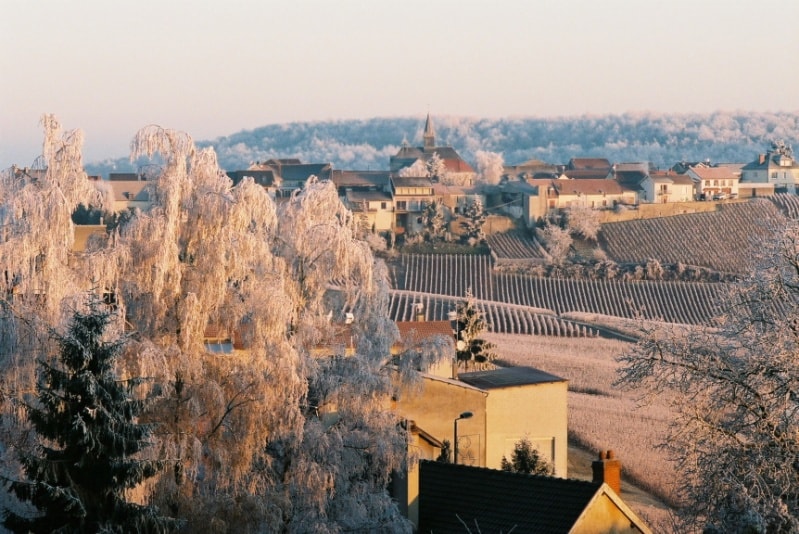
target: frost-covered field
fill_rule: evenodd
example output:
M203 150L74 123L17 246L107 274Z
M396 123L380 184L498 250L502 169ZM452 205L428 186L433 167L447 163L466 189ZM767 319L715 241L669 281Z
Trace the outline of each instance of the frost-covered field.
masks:
M634 483L657 498L673 502L678 496L675 492L676 473L665 452L656 446L663 441L672 413L665 402L639 406L637 392L623 391L613 386L617 367L616 357L630 345L625 342L598 338L582 339L487 334L485 337L496 344L501 360L507 364L533 366L569 380L569 432L571 441L593 452L610 449L615 451L623 466L623 480ZM669 513L656 503L647 499L624 494L629 504L659 532L669 531Z

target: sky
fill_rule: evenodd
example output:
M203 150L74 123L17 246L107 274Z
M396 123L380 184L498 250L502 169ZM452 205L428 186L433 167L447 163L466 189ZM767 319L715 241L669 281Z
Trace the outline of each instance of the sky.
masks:
M483 118L562 117L648 111L658 113L708 113L716 111L799 112L799 3L795 0L357 0L1 0L0 7L0 157L0 169L30 165L41 152L43 135L39 120L44 113L54 113L65 130L80 129L84 135L84 162L128 156L130 141L140 128L152 124L188 132L195 140L208 140L269 124L383 117L442 115Z

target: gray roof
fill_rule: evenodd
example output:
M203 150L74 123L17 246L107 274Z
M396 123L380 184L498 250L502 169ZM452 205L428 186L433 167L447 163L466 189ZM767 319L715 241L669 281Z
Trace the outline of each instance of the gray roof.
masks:
M355 187L365 188L369 187L378 188L382 188L389 184L390 171L367 171L345 170L333 170L332 175L332 180L338 188Z
M430 178L424 177L400 177L392 174L391 179L394 187L432 187L433 184Z
M472 372L468 373L459 373L458 379L466 383L484 390L497 389L525 385L559 382L564 382L567 380L552 374L530 367L505 367L492 370Z
M307 180L310 176L314 175L320 180L330 179L332 169L330 163L310 163L308 164L293 164L281 165L278 170L279 175L283 180L290 181L302 181Z
M348 191L345 196L349 202L354 203L365 201L391 201L392 197L390 194L382 191Z

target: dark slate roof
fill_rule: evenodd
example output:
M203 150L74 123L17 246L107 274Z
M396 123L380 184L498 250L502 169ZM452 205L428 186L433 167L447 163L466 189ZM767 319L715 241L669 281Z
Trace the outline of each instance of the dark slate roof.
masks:
M565 379L531 367L504 367L491 370L465 373L459 373L458 377L461 381L484 390L543 383L562 382L566 381Z
M359 188L383 188L388 185L390 172L388 171L367 171L345 170L333 170L331 179L338 188L344 188L348 187Z
M568 533L602 486L592 482L506 472L499 470L427 461L422 461L420 466L419 515L419 532L440 534L454 532L465 532L464 523L476 531L478 527L480 532L512 532L535 534L561 534Z
M392 200L392 196L388 193L381 191L346 191L346 200L351 203L356 203L366 201L366 202L383 201L387 202Z
M306 180L313 175L317 177L320 181L330 179L332 173L332 169L330 163L310 163L308 164L293 164L281 165L278 171L281 178L286 181L302 181Z
M647 177L647 173L640 170L616 170L616 181L625 186L637 186Z
M552 183L559 194L575 194L596 195L604 193L614 195L620 195L623 191L621 185L617 182L613 180L601 179L582 179L578 180L554 180Z
M137 181L141 179L141 176L137 173L124 173L121 172L117 173L109 173L109 181Z
M419 148L410 146L402 146L396 155L391 158L394 159L410 159L414 161L424 156L423 148Z
M582 169L593 169L610 171L612 166L608 159L602 158L572 158L568 164L568 168L573 170Z
M592 168L584 169L565 169L562 173L572 179L606 179L611 176L611 168Z
M266 187L274 186L275 180L275 176L274 171L270 169L271 170L245 170L229 171L225 174L230 177L234 185L238 185L245 177L251 177L256 184Z
M395 188L396 187L432 187L433 184L430 178L426 177L403 177L392 175L391 180Z

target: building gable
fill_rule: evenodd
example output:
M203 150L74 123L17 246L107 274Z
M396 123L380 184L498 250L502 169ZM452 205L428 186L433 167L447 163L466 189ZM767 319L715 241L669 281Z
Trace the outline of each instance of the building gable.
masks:
M484 532L519 532L545 534L581 533L586 532L651 533L649 529L607 484L542 476L513 473L498 470L428 461L422 461L420 467L419 510L419 532L462 532L464 525L474 526Z

